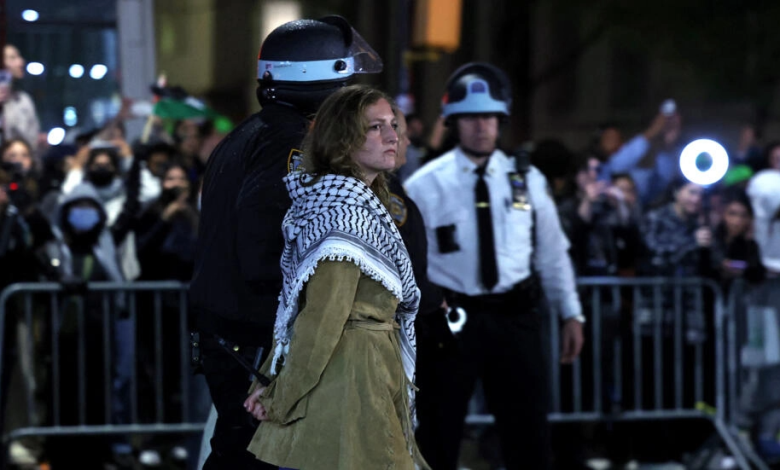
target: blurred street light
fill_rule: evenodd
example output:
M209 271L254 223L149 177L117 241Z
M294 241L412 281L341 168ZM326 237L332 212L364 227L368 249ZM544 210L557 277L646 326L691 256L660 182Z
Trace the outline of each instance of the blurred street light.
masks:
M92 79L99 80L105 77L108 70L106 66L102 64L95 64L90 71L90 76Z
M65 108L63 116L63 120L66 125L70 127L75 126L78 122L78 118L77 113L75 107L70 106Z
M85 71L83 66L79 64L74 64L70 66L69 71L69 75L74 78L80 78L83 76L84 72Z
M29 9L22 11L22 17L25 21L30 22L34 22L38 20L40 15L39 14L36 10Z
M30 62L29 64L28 62L26 69L29 74L37 76L37 75L41 75L45 70L45 68L43 64L38 62Z
M47 138L48 143L53 146L58 145L62 143L65 137L65 129L59 127L55 127L49 131Z

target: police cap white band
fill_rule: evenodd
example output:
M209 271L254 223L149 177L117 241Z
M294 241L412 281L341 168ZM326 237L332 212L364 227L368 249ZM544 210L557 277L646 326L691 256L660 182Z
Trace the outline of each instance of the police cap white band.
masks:
M509 115L509 111L507 103L503 101L496 100L491 96L489 85L485 80L479 79L475 79L468 84L467 92L465 98L456 102L448 103L443 103L443 116L447 117L458 114L486 114L493 113Z
M263 79L266 72L269 72L271 81L294 82L309 82L333 80L342 80L354 74L355 68L353 56L335 59L304 61L274 61L258 60L258 68L257 73L258 79Z

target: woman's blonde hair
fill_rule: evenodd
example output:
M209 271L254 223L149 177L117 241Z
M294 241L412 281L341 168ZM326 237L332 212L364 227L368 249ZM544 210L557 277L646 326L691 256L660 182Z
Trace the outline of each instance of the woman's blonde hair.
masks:
M365 120L366 109L383 99L389 103L395 115L397 110L393 100L382 91L364 85L352 85L340 89L327 98L319 109L306 137L303 144L303 171L316 177L310 184L317 182L317 176L332 174L355 177L365 182L363 173L353 157L364 145L369 123ZM387 205L389 193L387 186L387 176L381 172L374 180L370 187L383 203Z

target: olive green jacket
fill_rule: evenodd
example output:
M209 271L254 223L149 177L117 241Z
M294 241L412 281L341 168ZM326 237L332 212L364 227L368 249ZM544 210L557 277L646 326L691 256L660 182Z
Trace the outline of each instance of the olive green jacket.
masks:
M302 470L415 469L412 453L422 469L427 467L414 442L407 397L407 380L401 361L397 324L393 321L398 300L383 286L364 274L351 262L322 261L301 293L301 308L295 322L286 362L260 399L270 417L260 425L248 449L260 459L274 465ZM260 371L269 376L271 361L269 357Z

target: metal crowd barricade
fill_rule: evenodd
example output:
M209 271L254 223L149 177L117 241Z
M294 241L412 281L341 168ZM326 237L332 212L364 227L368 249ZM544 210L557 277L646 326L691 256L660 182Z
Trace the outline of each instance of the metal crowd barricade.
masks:
M727 360L728 422L743 429L754 429L759 435L767 433L766 424L776 429L769 435L777 440L780 423L780 277L771 277L755 285L742 280L735 281L730 287L728 299L728 314L725 330L728 339ZM776 464L780 462L776 451L767 456Z
M590 277L578 279L581 302L588 321L585 326L586 342L580 358L564 370L560 365L560 327L557 315L550 313L551 397L550 422L602 422L701 419L708 419L740 469L768 468L753 452L743 436L738 433L733 418L736 396L736 339L733 326L733 310L728 310L719 284L707 279ZM493 424L494 418L487 414L472 414L467 417L467 424Z
M19 366L6 356L5 333L8 317L12 313L27 326L17 356L26 358L35 370L25 373L44 374L48 389L42 394L33 397L33 391L26 387L26 424L2 433L4 450L13 441L26 436L67 436L105 434L118 435L202 432L205 423L191 419L191 382L187 296L188 285L182 283L165 281L125 283L101 282L88 284L84 292L65 292L59 283L23 283L11 285L0 293L0 378L4 369ZM164 364L170 364L171 358L164 358L163 315L177 315L176 349L181 398L180 409L173 420L165 416L166 397L163 385L165 373ZM129 362L129 393L120 405L129 408L119 420L113 380L117 380L114 361L119 336L111 332L120 313L122 320L129 320L133 355ZM154 406L154 413L139 413L139 373L137 365L138 337L137 325L140 318L153 324L153 376L147 380L153 391L145 390L144 398ZM98 361L102 362L102 404L88 403L88 391L87 360L93 365ZM69 382L61 369L61 359L75 362L77 403L63 402L59 385ZM101 330L100 348L89 349L87 345L96 346L95 338L88 338L87 322L92 322L89 336ZM69 420L63 421L63 410L69 411L75 405L77 409L75 423L71 412ZM46 338L34 338L33 325L38 325L37 331L46 331ZM45 416L35 418L41 401L45 403ZM94 413L97 406L102 408L103 419L94 421ZM63 322L66 307L70 324L67 334ZM151 305L151 310L139 311L139 297L144 305ZM0 387L0 404L8 402L1 394L8 391L6 387ZM63 349L62 343L67 339L67 344L76 344L75 349ZM8 455L3 451L0 466ZM163 308L163 299L169 302L168 308ZM45 350L46 357L41 357L41 349ZM95 314L95 307L99 312L99 320ZM92 305L86 306L87 298Z

